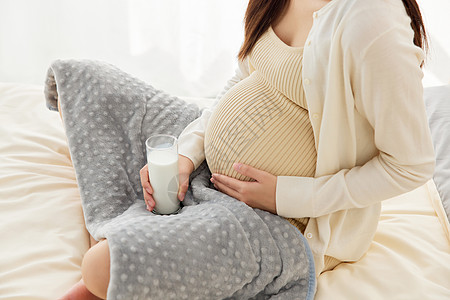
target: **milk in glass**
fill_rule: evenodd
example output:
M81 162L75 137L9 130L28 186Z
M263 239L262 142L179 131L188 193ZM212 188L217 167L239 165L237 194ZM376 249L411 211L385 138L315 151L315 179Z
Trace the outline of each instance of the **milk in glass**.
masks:
M175 137L163 135L157 135L159 136L150 137L147 141L147 159L150 183L153 189L153 193L152 195L156 203L154 212L158 214L171 214L177 212L180 207L180 202L178 199L177 194L179 185L178 178L178 160L177 141Z

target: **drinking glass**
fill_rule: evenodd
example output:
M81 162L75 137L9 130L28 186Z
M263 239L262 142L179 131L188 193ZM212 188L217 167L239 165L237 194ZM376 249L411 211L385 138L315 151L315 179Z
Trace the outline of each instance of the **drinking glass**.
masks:
M156 203L153 212L157 214L170 214L177 213L180 209L180 202L177 196L179 185L178 173L179 175L178 162L178 148L177 137L165 134L156 134L149 137L146 141L147 159L150 184L154 190L152 195Z

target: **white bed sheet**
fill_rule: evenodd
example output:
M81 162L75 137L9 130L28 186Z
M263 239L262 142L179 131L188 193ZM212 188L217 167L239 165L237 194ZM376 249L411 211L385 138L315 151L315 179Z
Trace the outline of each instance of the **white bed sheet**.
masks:
M0 299L54 299L80 279L80 267L82 258L89 245L89 236L84 227L84 222L74 170L70 162L67 145L58 114L50 111L45 107L42 87L10 84L0 84L0 227Z
M70 161L65 136L58 113L49 111L45 106L42 86L10 84L0 84L0 218L1 222L0 239L2 243L0 250L0 299L55 299L80 279L80 267L83 254L88 250L89 237L85 228L74 171ZM320 275L316 299L450 299L450 249L449 224L432 180L427 185L413 192L419 196L415 202L405 202L402 196L385 201L378 230L369 252L359 262L341 264L334 270ZM208 105L208 99L187 99L202 106Z
M426 185L409 193L384 201L380 220L376 234L367 254L358 263L346 263L338 265L333 271L324 273L320 276L316 299L363 299L367 300L390 299L420 300L427 299L450 299L450 257L449 226L436 189L431 179Z

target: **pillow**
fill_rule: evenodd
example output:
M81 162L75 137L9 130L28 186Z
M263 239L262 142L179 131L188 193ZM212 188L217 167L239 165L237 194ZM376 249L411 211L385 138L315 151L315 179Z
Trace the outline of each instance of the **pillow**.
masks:
M450 85L443 86L424 88L424 98L430 126L436 157L436 166L435 173L433 178L435 182L448 218L450 221Z

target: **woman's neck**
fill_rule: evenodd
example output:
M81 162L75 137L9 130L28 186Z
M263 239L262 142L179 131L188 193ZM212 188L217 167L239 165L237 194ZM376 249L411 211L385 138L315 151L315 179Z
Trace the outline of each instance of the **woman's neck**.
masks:
M313 13L319 10L330 2L332 0L291 0L288 7L280 18L277 19L272 26L273 30L284 43L292 47L303 47L308 36L313 23Z

